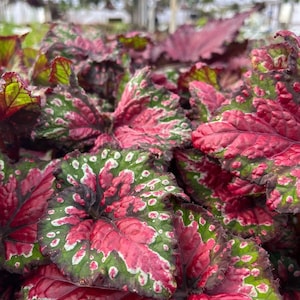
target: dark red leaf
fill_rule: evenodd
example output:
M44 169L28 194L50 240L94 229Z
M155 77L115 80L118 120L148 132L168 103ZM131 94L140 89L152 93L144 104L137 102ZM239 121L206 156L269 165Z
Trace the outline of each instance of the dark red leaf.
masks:
M87 299L100 300L145 300L149 299L126 291L84 286L79 286L66 279L54 264L51 264L43 267L40 267L36 273L25 281L22 285L22 289L19 296L23 299L33 300L34 299L44 299L67 300Z
M121 99L113 115L114 123L113 137L117 141L121 148L140 148L149 150L155 154L164 155L168 160L170 157L170 150L186 143L190 140L190 133L191 131L188 119L184 115L179 103L179 97L175 94L171 93L163 88L157 87L151 82L150 68L144 68L135 74L126 86ZM102 143L102 136L99 136L100 142L97 139L93 151L96 151Z

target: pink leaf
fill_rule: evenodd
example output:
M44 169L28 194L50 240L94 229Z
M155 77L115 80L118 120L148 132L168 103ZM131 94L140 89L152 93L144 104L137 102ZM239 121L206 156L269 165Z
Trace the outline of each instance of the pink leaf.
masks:
M197 30L189 25L184 25L178 28L176 32L168 37L164 42L160 49L160 53L166 52L167 56L174 60L185 62L198 61L200 58L205 59L210 59L213 54L223 54L226 48L225 45L233 42L237 35L239 30L246 18L248 18L252 11L247 11L236 15L234 17L222 20L216 20L208 22L201 30Z

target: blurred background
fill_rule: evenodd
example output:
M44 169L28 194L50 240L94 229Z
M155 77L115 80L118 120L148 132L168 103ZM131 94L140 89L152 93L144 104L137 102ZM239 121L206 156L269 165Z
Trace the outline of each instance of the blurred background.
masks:
M0 33L11 30L18 34L25 30L27 24L36 24L60 20L85 25L101 25L109 29L117 31L140 30L146 30L150 32L174 32L179 25L186 24L194 24L198 26L204 26L209 20L230 17L239 12L245 11L258 4L262 4L262 9L258 12L253 13L246 23L242 31L245 38L259 39L272 34L279 29L288 29L294 31L297 35L300 31L300 3L296 0L285 1L279 0L254 1L248 0L190 0L186 1L178 0L0 0Z

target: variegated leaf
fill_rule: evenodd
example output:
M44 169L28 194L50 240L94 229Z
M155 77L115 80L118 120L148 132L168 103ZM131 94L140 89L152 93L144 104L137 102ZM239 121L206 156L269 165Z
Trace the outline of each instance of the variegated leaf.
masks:
M126 291L85 286L79 286L66 279L54 264L50 264L39 268L36 273L32 274L22 285L19 299L25 299L29 300L38 299L51 300L49 299L62 300L84 299L103 300L150 300L150 298L143 297Z
M176 290L176 283L175 279L174 234L172 223L172 212L169 207L168 198L176 196L181 197L186 197L176 185L171 175L158 173L152 170L149 161L149 153L135 150L126 150L120 151L103 148L97 154L83 155L68 159L61 164L62 172L59 176L59 184L62 190L49 203L47 214L40 223L39 232L42 252L50 257L69 278L80 284L92 284L100 277L102 284L120 289L125 287L142 295L166 299Z
M65 87L59 86L52 90L48 90L46 93L46 102L42 109L42 113L33 134L34 138L45 138L53 141L58 144L63 142L65 146L77 145L77 148L81 148L92 143L94 139L109 127L110 121L108 114L101 113L93 98L87 96L85 92L78 86L73 86Z
M231 258L229 264L229 266L225 274L224 279L221 284L208 294L219 295L217 294L239 293L253 300L265 299L272 300L280 300L282 298L278 290L278 283L274 280L270 263L267 252L253 241L235 237L231 240L232 246Z
M277 68L275 64L267 63L274 68L267 73L263 67L264 72L255 71L248 74L245 86L230 104L221 108L221 112L211 121L201 125L193 132L192 137L194 147L220 160L224 168L240 177L267 187L267 205L270 210L276 210L282 212L300 212L300 148L299 144L300 128L300 108L299 104L300 82L298 67L298 56L294 52L299 50L297 42L293 42L294 37L292 35L287 38L288 43L282 44L281 47L287 49L287 64ZM267 56L271 62L272 56Z
M263 205L265 188L240 179L227 171L222 169L220 165L213 160L194 149L189 150L177 150L175 153L177 168L186 191L195 201L205 207L219 219L224 227L228 229L233 233L246 237L252 236L258 238L262 241L268 241L276 234L275 225L276 213L271 212Z
M54 192L53 184L54 180L53 172L55 171L57 161L53 161L47 164L27 160L11 166L0 153L0 230L1 234L0 247L0 265L6 269L17 273L21 273L29 269L31 265L37 264L44 259L40 251L37 235L37 224L42 214L44 213L47 206L47 202Z
M178 241L179 248L178 271L178 281L183 289L186 287L193 291L210 290L216 286L224 279L224 275L229 264L229 259L231 251L231 246L227 241L227 237L225 231L220 224L215 221L210 213L199 206L192 204L178 205L175 209L175 219L174 224Z
M150 70L146 68L137 72L126 86L121 99L113 115L114 119L114 126L113 135L122 148L129 148L133 147L137 148L148 149L152 152L170 158L170 150L186 143L190 140L190 136L191 130L188 119L184 115L179 103L179 97L175 94L171 93L164 89L156 87L150 80ZM93 152L98 148L99 141L96 140Z

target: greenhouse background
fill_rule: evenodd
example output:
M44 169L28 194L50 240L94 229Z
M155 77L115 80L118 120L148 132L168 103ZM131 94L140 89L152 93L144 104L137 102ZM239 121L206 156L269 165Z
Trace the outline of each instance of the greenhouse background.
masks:
M300 4L292 1L287 1L283 2L279 0L259 1L254 2L249 0L238 1L230 0L187 1L173 0L168 1L156 0L147 1L143 0L121 1L79 0L3 0L0 3L0 23L12 23L21 25L25 25L31 23L43 23L58 18L68 22L80 24L106 24L119 22L123 24L132 24L137 25L142 29L152 32L156 30L173 32L179 25L190 23L198 23L201 25L206 18L223 18L230 17L237 12L249 9L256 3L261 3L265 6L260 12L252 14L251 18L246 22L244 33L247 38L261 38L265 35L271 34L281 28L288 29L297 33L300 33L300 22L298 17L300 13Z

